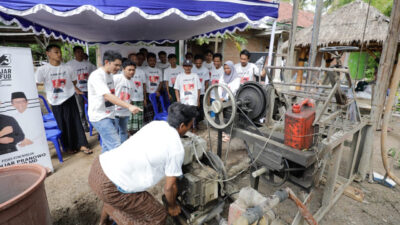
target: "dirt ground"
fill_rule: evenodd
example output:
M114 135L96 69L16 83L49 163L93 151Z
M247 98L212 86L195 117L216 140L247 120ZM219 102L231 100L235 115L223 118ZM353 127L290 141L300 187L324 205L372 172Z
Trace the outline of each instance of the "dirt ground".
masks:
M51 145L52 160L55 172L47 178L45 182L47 195L52 218L54 225L91 225L98 224L100 213L101 203L91 191L87 179L90 168L93 161L100 153L101 149L97 140L97 135L87 138L94 152L92 155L86 155L82 153L78 153L73 155L64 154L64 163L60 164L57 159L55 152ZM359 183L353 183L352 186L359 188L364 192L365 196L364 202L359 202L351 199L343 195L333 208L323 219L319 224L328 225L334 225L338 224L351 225L357 224L364 225L372 225L389 224L396 225L400 224L400 188L397 186L393 188L389 188L376 183L369 183L366 181ZM227 168L229 169L248 157L241 140L233 139L231 145L231 149L228 155ZM281 220L290 224L296 214L297 210L293 202L287 200L282 203L274 210ZM392 130L389 134L388 141L388 145L397 149L400 151L400 122L391 123ZM374 170L380 174L384 174L379 151L374 151ZM233 181L241 187L250 186L249 173L245 173ZM269 195L278 189L264 183L260 181L260 186L259 190L262 194ZM315 211L321 196L321 189L317 189L311 201L311 211ZM154 195L159 199L162 193L162 181L157 186L150 191ZM301 190L297 187L289 183L285 183L283 187L289 186L295 191L298 196L301 196ZM216 132L211 130L211 135L213 150L216 151ZM198 133L208 141L208 134L207 130L202 130ZM380 133L376 131L375 140L375 147L379 146ZM393 172L400 177L400 169L394 167ZM227 144L223 143L223 150L227 149Z

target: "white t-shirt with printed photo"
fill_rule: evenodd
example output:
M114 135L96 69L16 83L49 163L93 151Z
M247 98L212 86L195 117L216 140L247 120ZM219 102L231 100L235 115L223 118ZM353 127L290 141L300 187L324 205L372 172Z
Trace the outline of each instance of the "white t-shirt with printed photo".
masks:
M107 94L115 94L115 91L113 79L113 75L105 72L103 68L99 68L92 72L89 77L88 82L88 102L89 100L88 109L88 116L90 121L95 122L99 121L106 118L110 118L114 119L115 113L115 105L110 102L105 100L104 95Z
M51 105L59 105L61 104L75 94L75 89L73 83L77 78L75 71L68 65L62 64L58 66L54 66L49 63L38 68L35 74L35 78L37 83L43 83L46 92L46 96L48 101Z
M144 69L147 81L146 84L147 93L152 94L150 93L155 93L157 90L159 85L163 78L162 77L162 70L156 67L151 67L149 66Z
M218 84L221 78L224 74L224 69L222 65L219 69L216 69L214 66L210 73L210 86L214 84ZM211 93L211 98L215 99L215 94L213 90Z
M248 81L252 81L254 80L254 76L259 76L259 71L258 67L254 64L249 62L244 68L241 64L242 63L235 64L235 69L237 73L241 79L241 84L242 84Z
M129 104L130 103L133 96L133 84L132 79L128 79L123 75L125 74L118 74L113 76L113 80L115 88L115 95L121 100ZM130 112L127 108L116 105L115 106L115 116L124 117L130 116Z
M180 66L178 64L175 68L169 67L164 71L164 81L168 81L168 85L169 87L173 87L175 83L176 79L176 78L179 74L184 73L184 69Z
M198 92L201 88L201 84L197 74L192 73L188 74L182 73L177 76L176 81L174 87L174 89L179 90L180 100L181 103L194 106L197 106L197 102L199 97Z
M77 75L77 83L76 85L81 91L86 92L87 92L87 84L88 78L91 72L92 72L96 69L95 68L90 62L84 60L80 62L74 59L65 64L71 66L76 73Z
M198 67L194 66L191 71L193 73L197 74L199 78L201 85L201 89L200 94L203 95L204 95L205 91L205 82L210 80L210 72L207 68L202 66L201 68L196 68Z
M179 135L176 129L172 127L165 121L154 121L145 126L114 150L101 154L99 159L102 168L106 176L116 185L124 190L125 192L132 193L142 192L155 185L165 176L174 177L182 176L182 167L184 156L184 149Z
M144 90L143 88L145 83L147 86L146 81L147 81L146 78L144 71L140 69L136 69L135 73L133 77L131 80L133 83L133 94L132 101L144 101Z

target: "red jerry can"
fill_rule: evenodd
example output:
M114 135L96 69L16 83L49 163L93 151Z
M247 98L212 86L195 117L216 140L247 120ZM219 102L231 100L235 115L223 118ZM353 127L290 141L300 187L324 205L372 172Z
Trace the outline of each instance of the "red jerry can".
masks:
M306 99L300 104L294 104L291 111L290 110L286 112L285 117L284 140L284 144L291 147L295 149L301 150L310 148L313 142L313 136L314 130L312 125L315 118L315 111L314 104L307 99Z

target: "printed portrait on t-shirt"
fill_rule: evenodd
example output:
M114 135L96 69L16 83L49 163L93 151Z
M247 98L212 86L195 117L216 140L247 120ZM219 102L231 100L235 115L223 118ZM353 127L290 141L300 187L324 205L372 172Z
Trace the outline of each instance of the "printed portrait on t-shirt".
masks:
M218 84L219 82L219 80L212 80L212 84L215 85L213 84Z
M184 93L185 97L187 95L192 95L192 93L194 89L194 84L192 83L190 84L185 84L183 85Z
M174 86L176 79L176 77L172 77L171 80L171 82Z
M241 84L245 83L245 82L249 81L249 77L242 77L241 80Z
M78 74L78 83L81 84L87 84L87 82L89 75L88 73L82 73Z
M105 101L105 107L107 108L115 105L109 101ZM111 94L115 94L115 89L110 89ZM110 112L108 111L110 110L106 110L106 113Z
M66 84L66 79L54 79L56 80L52 80L53 88L53 93L60 93L65 91L63 90Z
M121 91L120 94L120 99L124 101L128 101L130 98L130 94L127 92Z
M159 76L149 76L150 86L158 86Z
M134 83L136 87L136 88L140 88L141 84L141 82L139 81L134 81ZM135 91L136 91L136 90L135 89Z

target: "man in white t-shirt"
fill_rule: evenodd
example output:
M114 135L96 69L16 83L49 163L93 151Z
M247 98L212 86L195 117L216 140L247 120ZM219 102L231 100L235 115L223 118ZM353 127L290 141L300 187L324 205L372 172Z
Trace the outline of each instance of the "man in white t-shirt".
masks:
M210 50L206 50L205 55L205 61L203 62L203 66L206 67L211 73L211 71L213 67L213 52Z
M167 62L167 55L165 51L160 51L158 54L159 60L160 61L156 63L156 67L160 68L164 73L164 70L170 66L169 62Z
M137 63L137 69L145 70L147 66L147 62L145 60L145 56L144 55L142 52L140 52L136 54L137 62L133 61L136 63ZM146 64L144 63L146 62Z
M164 72L164 80L167 92L168 92L169 99L171 103L176 101L175 91L174 88L173 89L176 79L176 78L179 74L184 73L184 71L182 67L178 65L177 64L177 58L175 54L170 54L169 53L168 58L170 65Z
M93 152L87 148L88 144L80 118L77 103L74 94L83 94L76 86L77 74L71 67L62 63L62 54L59 45L47 45L46 52L49 62L49 63L42 66L37 69L35 75L36 83L39 85L44 85L46 93L47 100L52 107L52 112L57 122L58 128L62 131L61 138L62 142L67 151L77 152L79 150L89 154Z
M92 72L96 69L94 65L93 65L89 62L84 60L84 52L82 47L80 46L75 46L73 49L74 56L75 58L67 63L77 74L77 87L82 91L86 98L87 96L87 81L90 74ZM88 131L88 126L86 118L85 109L85 103L84 98L80 95L76 94L75 96L78 104L78 107L82 124L86 132Z
M183 65L184 73L179 74L176 79L174 86L175 92L176 97L178 102L185 104L199 107L200 105L200 100L199 95L200 97L201 84L197 74L191 72L193 65L191 61L192 60L184 60Z
M235 64L235 68L236 72L241 79L241 84L242 84L248 81L255 81L255 77L253 76L259 76L260 74L260 72L258 68L255 64L249 62L250 56L251 55L249 51L245 49L240 52L240 63Z
M109 50L104 53L103 60L103 66L94 71L89 77L88 84L88 99L89 103L88 116L92 124L99 133L102 140L102 152L104 152L118 147L121 143L120 139L114 124L115 114L115 105L121 106L128 109L131 113L135 114L142 110L138 107L130 104L119 99L115 94L114 82L112 76L120 70L122 57L120 53Z
M147 59L148 65L144 70L146 76L147 82L146 81L147 97L147 101L150 103L149 95L155 93L157 97L161 97L160 93L162 85L162 80L163 78L161 69L157 68L156 65L156 56L155 54L151 52L147 54ZM153 105L149 103L145 109L144 122L147 123L151 121L154 117L154 112ZM160 105L156 107L160 108Z
M144 71L138 68L137 68L133 77L131 80L133 83L133 89L132 104L137 106L141 108L145 108L147 105L147 101L145 96L147 95L146 88L146 84L147 80ZM135 114L131 114L129 119L128 126L128 132L132 135L138 131L143 127L143 113L142 111Z
M107 152L99 156L94 162L91 168L89 176L89 184L92 189L101 200L115 208L124 212L134 219L135 224L144 224L161 225L165 224L167 213L172 216L176 216L182 211L176 201L178 191L176 181L177 177L182 176L182 167L184 156L184 149L180 139L192 126L193 120L197 113L197 108L179 103L173 103L168 110L168 121L154 121L144 127L115 150ZM167 202L167 211L147 190L158 183L163 177L166 177L164 188L164 192Z
M141 48L140 50L139 48L139 53L137 55L140 53L141 54L143 54L143 65L141 66L146 67L148 66L147 58L148 52L149 51L145 48Z
M203 107L203 100L205 92L208 89L209 85L210 76L210 72L207 68L203 66L203 56L201 55L195 55L194 59L194 63L195 65L192 69L192 73L194 73L198 75L201 85L200 97L199 102L200 100L199 112L199 116L196 120L196 124L204 119L204 113L202 109Z
M121 74L114 75L113 80L115 88L115 95L121 100L127 103L133 102L134 88L134 84L132 80L133 76L134 76L135 72L136 65L128 59L121 64L123 69ZM128 121L131 115L130 111L126 108L117 105L115 108L115 126L119 134L120 139L122 144L124 142L128 139Z
M211 85L218 84L220 79L224 74L224 69L222 65L222 60L223 58L221 54L219 53L215 53L213 56L213 67L210 73L210 79ZM215 98L215 94L213 90L211 93L211 100L212 102Z

